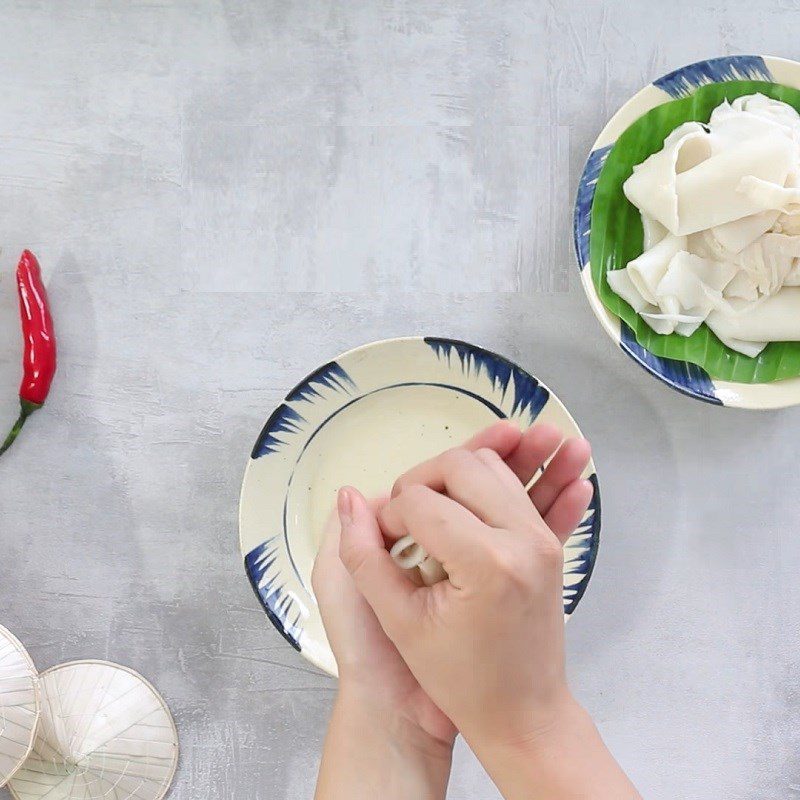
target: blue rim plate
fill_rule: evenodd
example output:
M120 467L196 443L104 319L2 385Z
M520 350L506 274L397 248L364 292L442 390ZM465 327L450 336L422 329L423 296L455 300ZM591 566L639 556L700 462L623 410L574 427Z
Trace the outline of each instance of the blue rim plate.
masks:
M606 309L596 292L589 263L591 228L591 212L597 180L607 157L617 138L638 118L659 105L690 95L700 86L710 83L740 80L756 80L776 83L800 89L800 63L785 59L766 56L741 55L716 58L684 66L654 81L636 94L612 117L593 145L579 183L573 218L574 243L583 286L593 311L608 334L625 353L652 375L683 394L711 404L753 409L782 408L800 403L800 377L763 384L746 384L712 379L705 370L695 364L655 356L638 344L630 327Z
M537 420L557 424L566 436L580 435L580 430L558 398L534 376L502 357L484 349L453 339L414 337L372 343L346 353L319 368L297 385L271 414L254 445L243 482L240 503L240 543L246 574L269 618L286 640L314 664L335 676L336 665L325 635L309 578L321 533L332 514L338 487L352 483L369 496L385 492L396 477L412 465L458 443L497 419L510 418L525 428ZM593 462L584 474L596 487L590 509L565 547L563 609L569 618L586 590L596 558L600 531L600 492Z

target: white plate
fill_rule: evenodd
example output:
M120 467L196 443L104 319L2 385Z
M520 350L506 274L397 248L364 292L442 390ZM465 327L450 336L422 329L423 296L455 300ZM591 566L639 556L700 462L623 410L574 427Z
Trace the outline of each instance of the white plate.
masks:
M331 674L337 673L309 580L324 524L332 511L339 486L351 484L370 496L387 490L397 476L415 464L461 442L499 418L512 418L525 428L536 419L557 424L566 436L581 435L576 423L553 393L533 376L498 355L463 342L437 338L408 338L378 342L355 349L320 367L294 388L269 418L255 444L245 473L240 502L240 541L247 575L269 618L286 639L310 661ZM571 614L584 592L596 558L600 527L600 494L593 463L585 472L596 491L588 513L565 547L564 588L565 615Z
M638 92L610 120L594 143L579 184L574 213L574 242L583 286L593 311L610 337L637 363L661 381L684 394L712 404L754 409L780 408L800 403L800 377L761 384L749 384L714 380L700 367L694 364L655 356L639 345L629 327L605 308L596 291L591 275L589 260L589 245L591 233L591 211L596 183L609 152L619 136L642 115L660 105L691 94L701 85L736 80L755 80L777 83L800 90L800 63L776 57L743 55L721 57L684 66L656 80Z

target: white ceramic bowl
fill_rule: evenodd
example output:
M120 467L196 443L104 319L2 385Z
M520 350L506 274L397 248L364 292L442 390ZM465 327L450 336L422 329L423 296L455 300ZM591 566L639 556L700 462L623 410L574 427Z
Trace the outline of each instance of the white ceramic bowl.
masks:
M270 620L293 647L330 674L336 673L336 664L327 641L309 579L323 527L333 509L338 488L349 483L371 496L387 490L397 476L415 464L463 441L499 418L512 418L525 428L538 419L558 425L566 436L581 435L576 423L553 393L530 374L500 356L464 342L438 338L406 338L373 343L351 351L320 367L294 388L271 415L254 445L244 478L240 504L240 542L247 575ZM584 473L595 485L595 495L584 519L565 547L564 614L571 614L586 589L596 557L600 528L600 493L593 463Z
M583 286L595 314L610 337L635 361L653 375L675 389L689 396L714 404L753 409L782 408L800 403L800 378L761 384L738 383L714 380L699 366L686 362L657 357L639 345L629 327L603 305L594 286L589 265L591 226L591 211L596 183L609 152L619 136L641 116L657 106L688 95L700 86L709 83L737 80L757 80L778 83L800 90L800 63L785 59L766 56L728 56L700 62L683 67L656 80L637 93L613 116L594 143L579 184L574 213L574 240Z

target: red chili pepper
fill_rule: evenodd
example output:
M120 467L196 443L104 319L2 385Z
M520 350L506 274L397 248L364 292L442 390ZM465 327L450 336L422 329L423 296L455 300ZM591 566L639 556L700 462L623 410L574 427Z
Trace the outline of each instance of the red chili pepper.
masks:
M0 448L0 456L12 445L29 416L43 405L47 397L56 368L56 341L46 291L42 282L40 266L35 256L30 251L24 250L17 267L16 276L25 349L23 363L24 373L19 393L21 406L20 416Z

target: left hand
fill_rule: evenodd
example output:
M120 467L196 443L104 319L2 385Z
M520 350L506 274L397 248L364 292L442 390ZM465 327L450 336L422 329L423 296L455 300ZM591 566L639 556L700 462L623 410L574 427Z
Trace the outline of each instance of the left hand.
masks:
M339 542L341 530L338 514L334 511L328 523L312 574L312 583L330 645L336 658L340 682L340 690L358 696L363 704L394 718L394 724L409 723L418 728L435 743L440 743L448 748L452 747L457 731L450 721L433 703L414 678L393 644L384 632L371 608L357 589L339 557ZM387 501L387 497L371 501L369 513L373 518L378 509Z

